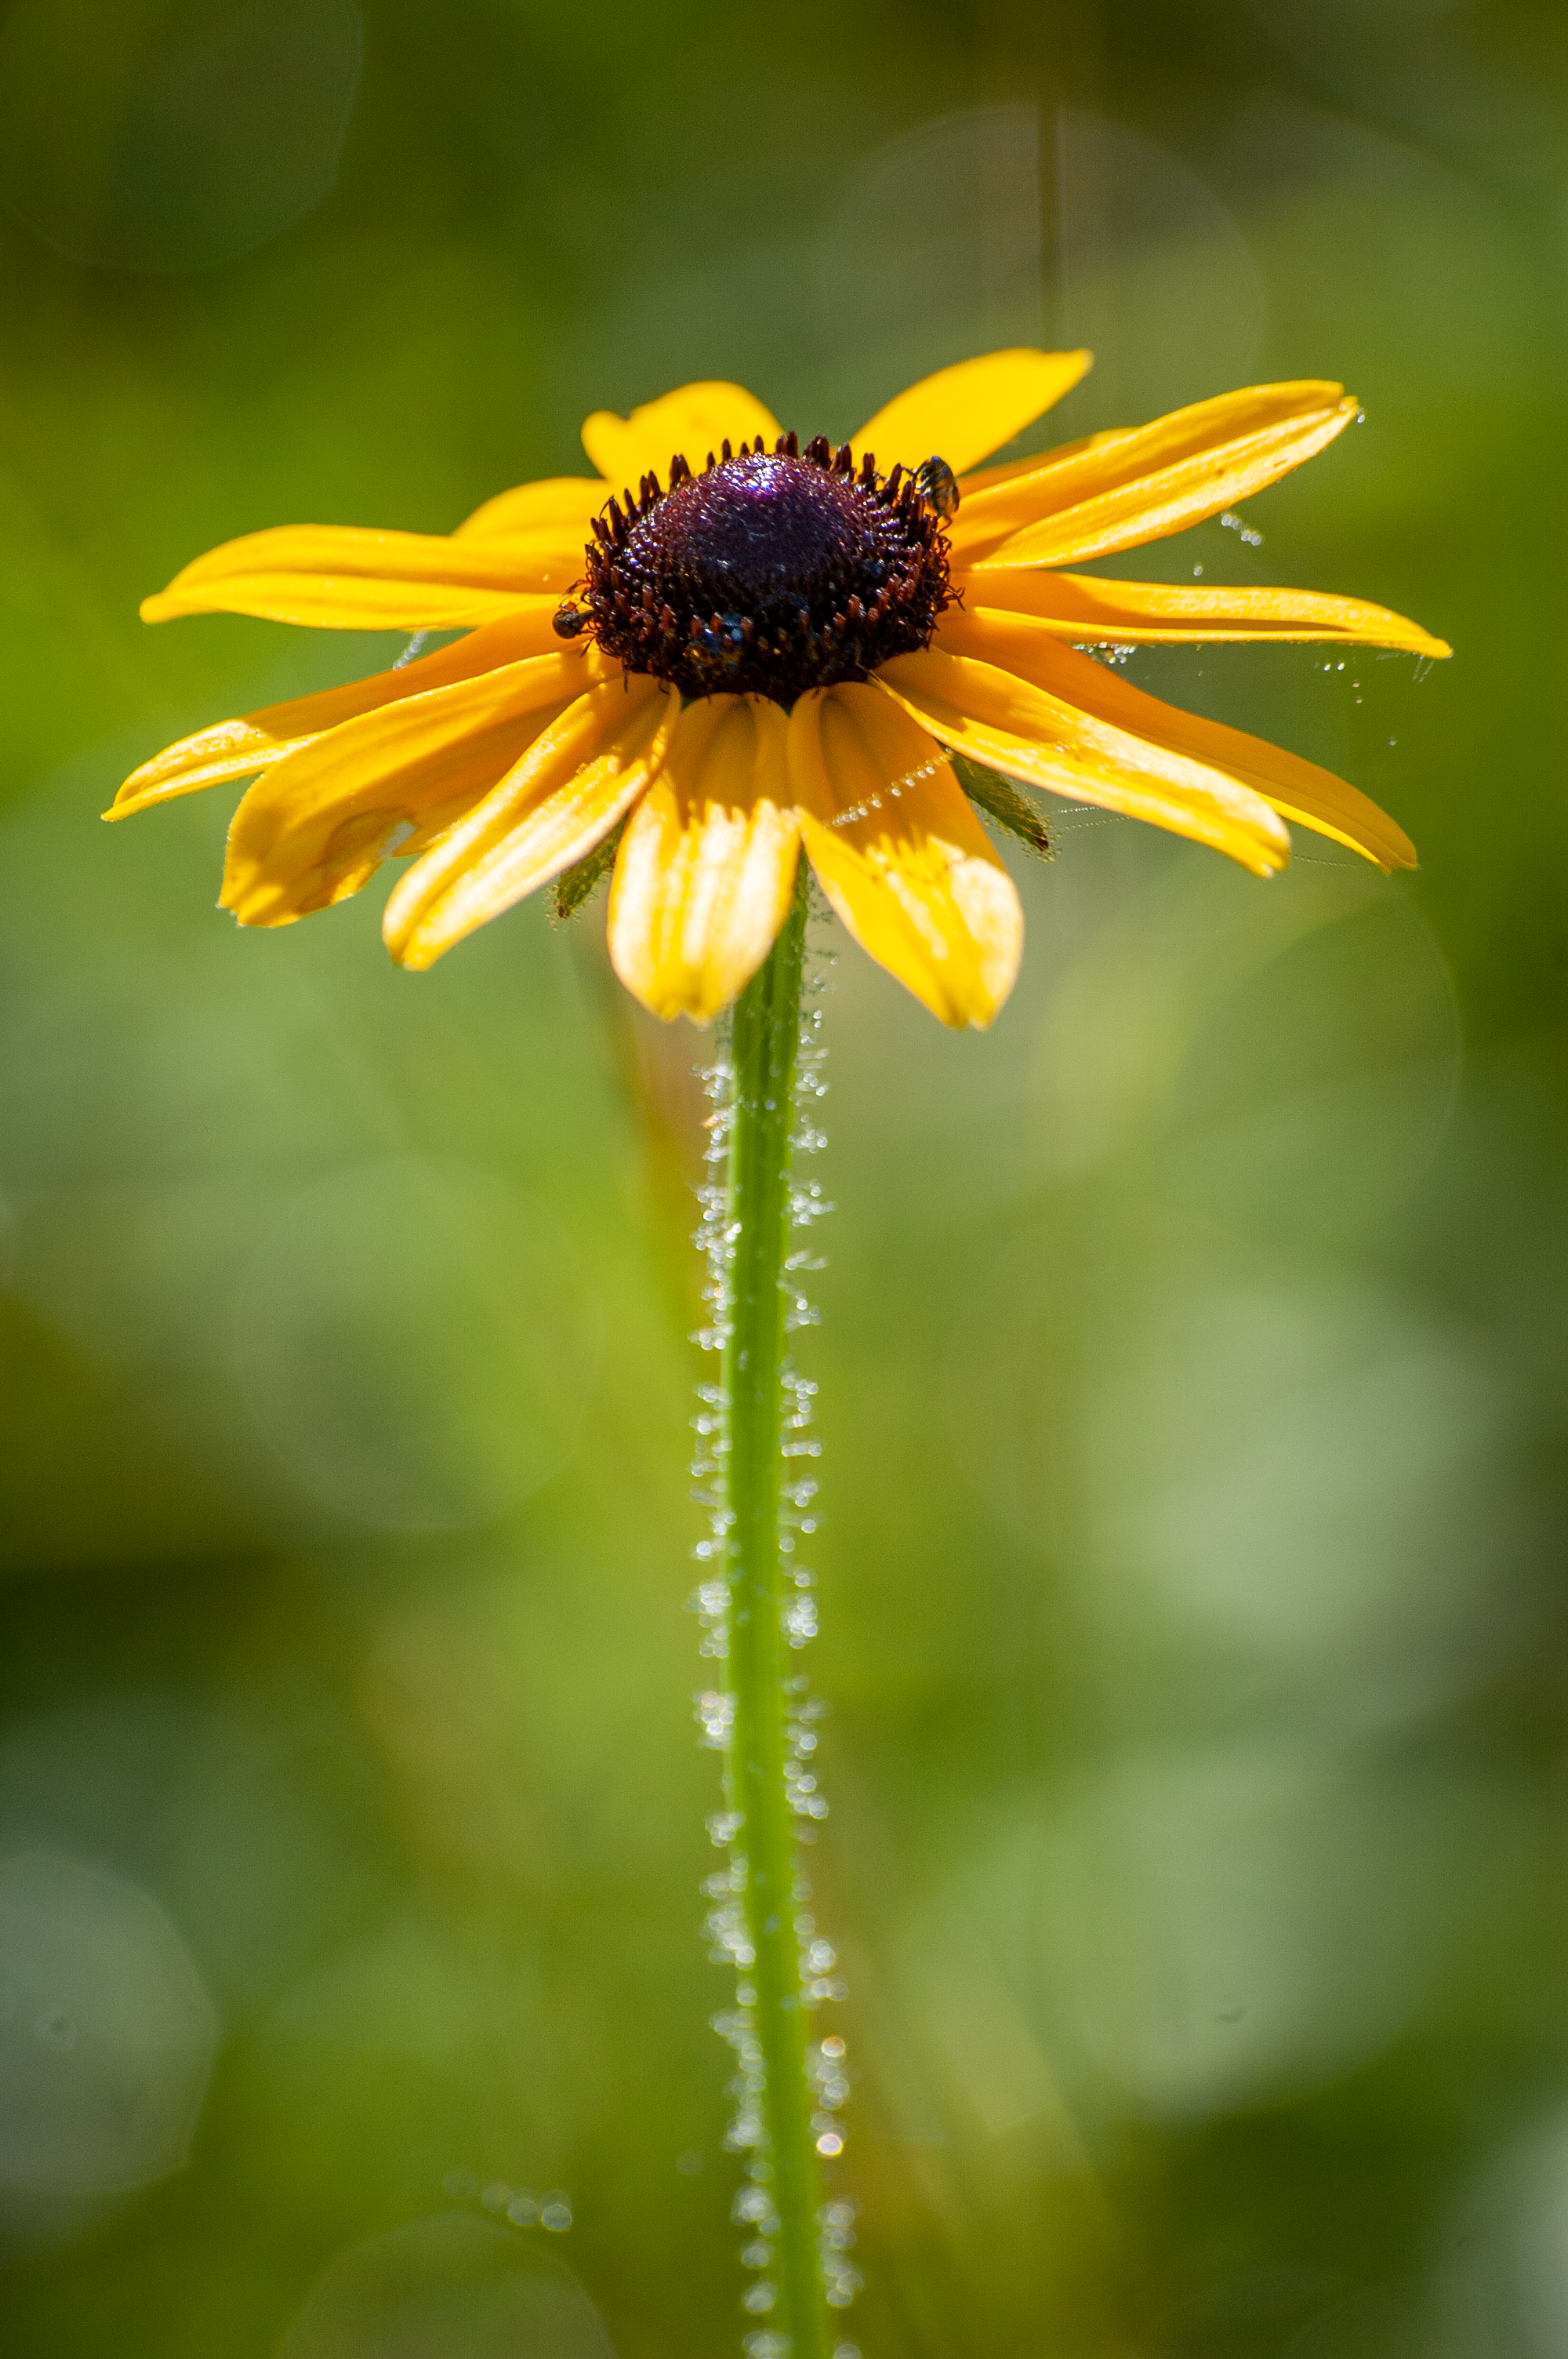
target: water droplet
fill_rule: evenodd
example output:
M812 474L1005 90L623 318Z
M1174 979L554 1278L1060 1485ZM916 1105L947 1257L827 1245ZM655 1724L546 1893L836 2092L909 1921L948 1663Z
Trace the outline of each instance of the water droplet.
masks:
M539 2219L539 2206L532 2197L526 2194L519 2194L506 2206L506 2216L513 2224L519 2226L530 2226Z

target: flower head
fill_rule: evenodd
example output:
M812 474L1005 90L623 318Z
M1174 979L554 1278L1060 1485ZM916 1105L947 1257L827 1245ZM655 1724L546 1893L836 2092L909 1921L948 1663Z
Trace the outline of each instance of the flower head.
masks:
M166 750L132 775L107 816L116 818L221 780L254 777L231 827L222 902L243 925L282 925L355 893L390 853L414 860L387 902L384 933L394 957L416 969L547 881L569 908L613 859L608 944L624 984L658 1016L709 1021L765 958L791 902L801 848L854 938L946 1024L986 1026L1011 989L1022 945L1019 898L973 805L1042 842L1042 822L1007 780L1130 815L1206 843L1266 876L1289 859L1289 820L1343 842L1386 868L1414 864L1409 839L1357 789L1299 756L1150 697L1082 650L1094 645L1283 639L1357 642L1438 658L1449 650L1411 622L1363 602L1309 592L1132 583L1067 569L1176 533L1260 490L1332 441L1357 409L1338 386L1309 381L1248 389L998 467L982 464L1078 381L1089 356L1014 349L945 369L895 398L841 449L786 433L750 393L728 383L689 385L623 419L600 411L582 429L597 475L537 481L492 499L449 538L303 526L254 533L200 557L142 609L146 620L223 610L327 627L462 632L452 643L367 680L230 720ZM951 758L967 756L973 801Z
M690 698L756 692L789 710L809 690L871 679L886 659L929 647L938 616L952 602L946 541L937 510L900 466L882 478L870 451L856 468L849 445L834 453L824 437L801 451L793 433L767 453L762 435L737 456L725 440L721 458L695 475L677 453L667 495L650 473L626 515L612 497L586 551L584 603L563 605L554 628L568 638L590 629L598 645L633 671L664 678Z

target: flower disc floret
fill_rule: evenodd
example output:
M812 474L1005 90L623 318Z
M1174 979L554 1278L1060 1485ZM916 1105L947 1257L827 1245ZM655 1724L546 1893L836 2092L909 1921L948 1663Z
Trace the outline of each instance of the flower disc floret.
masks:
M766 453L761 437L736 455L729 443L697 473L678 453L672 462L667 492L648 473L624 506L613 497L594 523L580 602L564 609L557 625L567 637L589 629L600 648L632 670L668 679L690 699L723 692L761 694L787 709L807 690L866 679L890 658L925 649L952 596L941 516L901 466L881 476L870 452L857 465L848 444L834 452L824 437L801 449L789 434Z

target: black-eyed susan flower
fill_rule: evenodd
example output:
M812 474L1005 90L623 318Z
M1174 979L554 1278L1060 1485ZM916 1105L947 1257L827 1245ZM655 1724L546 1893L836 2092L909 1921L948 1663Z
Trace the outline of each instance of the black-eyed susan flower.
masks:
M417 969L548 880L570 901L613 855L607 933L617 974L654 1014L711 1019L764 960L790 906L801 848L854 939L948 1025L988 1025L1011 988L1023 939L1019 899L950 759L1194 837L1266 876L1287 862L1293 821L1393 869L1415 859L1401 830L1353 787L1290 752L1154 699L1082 650L1098 644L1263 640L1346 641L1442 657L1448 649L1411 622L1364 602L1311 592L1117 582L1076 569L1227 510L1326 446L1357 410L1338 386L1311 380L1247 389L997 467L982 464L1078 381L1089 356L1011 349L941 371L898 397L840 449L785 433L753 395L729 383L691 384L623 418L600 411L582 429L597 475L535 481L492 499L449 537L306 526L258 531L200 557L142 609L149 621L217 609L326 627L465 633L454 642L373 679L224 722L161 753L125 781L114 818L222 780L254 777L232 827L222 901L243 925L280 926L355 893L390 853L414 860L387 901L384 933L394 957Z

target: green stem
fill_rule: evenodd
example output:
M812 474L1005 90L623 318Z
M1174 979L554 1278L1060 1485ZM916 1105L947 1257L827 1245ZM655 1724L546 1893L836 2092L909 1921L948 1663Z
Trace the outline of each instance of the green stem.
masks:
M781 1496L785 1388L786 1263L791 1225L790 1186L806 910L800 897L771 954L735 1005L732 1035L733 1074L725 1207L731 1252L721 1380L727 1434L724 1490L730 1687L734 1712L728 1756L728 1799L744 1866L741 1897L750 1959L741 1977L755 1995L748 2011L752 2082L762 2134L752 2174L766 2188L778 2225L770 2277L776 2302L756 2323L788 2340L789 2359L826 2359L830 2345L817 2240L821 2186L815 2136L801 1956L796 1846L788 1788L791 1654L783 1615L795 1594L781 1549Z

